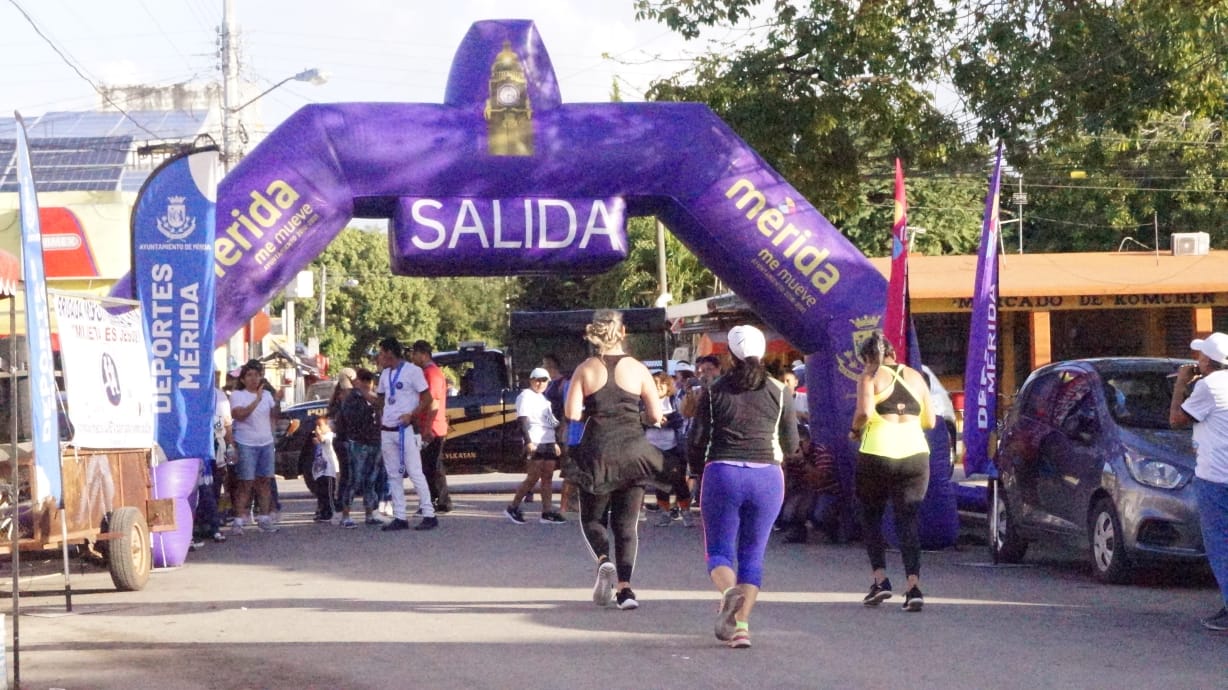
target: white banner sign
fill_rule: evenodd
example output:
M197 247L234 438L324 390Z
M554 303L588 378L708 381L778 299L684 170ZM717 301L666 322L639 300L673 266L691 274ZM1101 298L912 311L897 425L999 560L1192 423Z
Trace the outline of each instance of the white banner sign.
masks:
M64 372L68 414L73 433L71 442L76 446L90 448L147 448L153 445L155 437L154 391L148 350L140 311L138 306L107 307L95 299L54 295Z

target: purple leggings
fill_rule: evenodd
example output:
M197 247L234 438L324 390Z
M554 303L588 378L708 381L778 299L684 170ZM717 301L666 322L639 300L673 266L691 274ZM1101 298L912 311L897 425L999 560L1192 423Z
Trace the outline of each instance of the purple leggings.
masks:
M783 473L779 465L750 467L715 462L705 465L701 502L708 573L721 565L733 569L736 555L737 582L761 587L764 555L773 524L781 509L784 493Z

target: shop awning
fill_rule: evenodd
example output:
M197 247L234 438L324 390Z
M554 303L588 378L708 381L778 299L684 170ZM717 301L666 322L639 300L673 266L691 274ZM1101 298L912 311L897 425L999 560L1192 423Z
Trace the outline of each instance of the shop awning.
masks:
M15 294L21 278L21 268L19 259L11 254L0 249L0 297L7 297Z

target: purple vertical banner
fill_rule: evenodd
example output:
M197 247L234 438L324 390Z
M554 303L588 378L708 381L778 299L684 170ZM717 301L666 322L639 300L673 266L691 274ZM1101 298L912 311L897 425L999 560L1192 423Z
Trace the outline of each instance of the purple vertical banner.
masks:
M32 436L35 461L48 482L45 493L40 486L38 494L54 497L57 507L62 503L62 486L57 405L58 393L55 379L49 310L38 204L32 170L28 140L23 119L15 111L17 143L17 169L25 294L26 327L30 377Z
M214 455L212 421L215 398L213 357L215 306L214 244L216 235L215 210L220 173L218 152L214 147L182 153L159 166L144 183L135 202L132 218L133 248L133 283L136 297L142 304L150 349L158 441L169 459L190 458L212 459Z
M997 427L998 369L997 365L999 273L998 261L999 233L999 200L1002 145L999 141L995 165L986 200L973 295L969 341L965 371L965 411L964 434L965 450L964 467L966 475L983 474L996 478L997 470L990 458L990 444Z

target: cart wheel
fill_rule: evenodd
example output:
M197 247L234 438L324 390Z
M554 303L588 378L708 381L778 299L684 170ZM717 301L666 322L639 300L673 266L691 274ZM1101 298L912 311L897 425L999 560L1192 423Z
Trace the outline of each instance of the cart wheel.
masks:
M107 555L109 570L115 587L121 591L137 591L143 589L150 576L152 565L151 538L145 518L136 507L121 507L114 511L110 520L110 531L121 535L107 542Z

